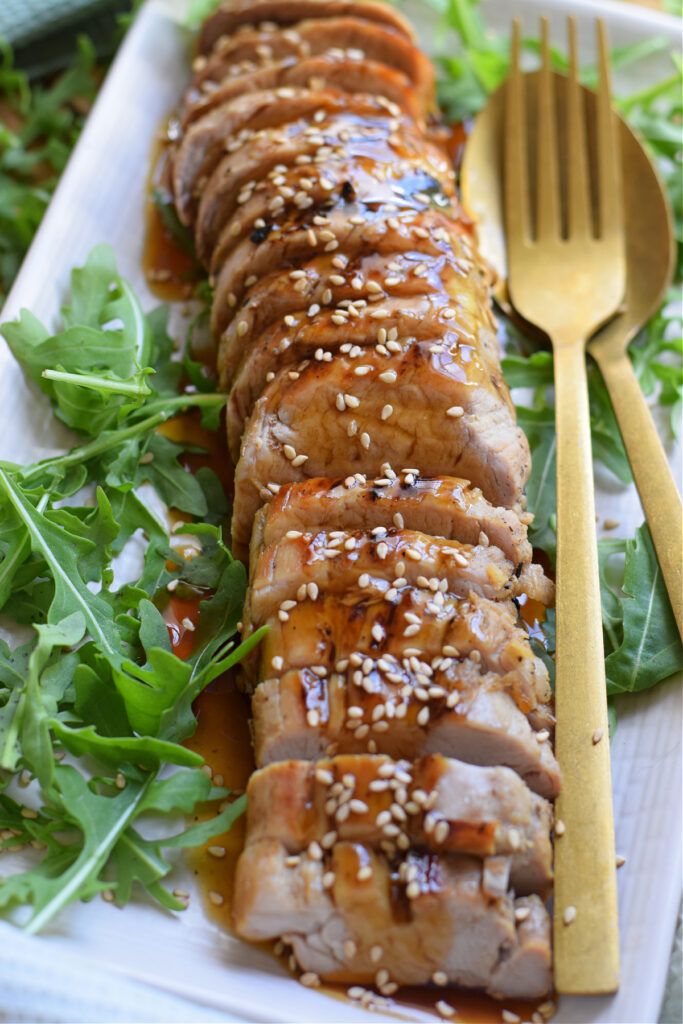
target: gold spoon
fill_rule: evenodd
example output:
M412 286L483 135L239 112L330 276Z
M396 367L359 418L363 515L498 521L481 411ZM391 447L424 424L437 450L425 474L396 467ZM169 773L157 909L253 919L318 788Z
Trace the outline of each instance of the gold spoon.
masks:
M627 252L627 287L623 311L607 324L588 345L588 350L600 368L612 402L678 626L683 637L683 509L665 452L628 356L627 345L643 325L657 312L672 280L675 256L675 249L670 208L659 176L635 132L619 117ZM464 203L477 222L480 251L498 274L493 293L502 310L516 318L508 297L503 205L504 86L492 95L479 116L466 144L461 174L461 186Z

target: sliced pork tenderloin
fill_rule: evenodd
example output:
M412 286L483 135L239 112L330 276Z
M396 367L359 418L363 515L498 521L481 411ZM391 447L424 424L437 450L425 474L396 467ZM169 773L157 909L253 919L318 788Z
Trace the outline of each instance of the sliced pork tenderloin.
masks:
M425 113L434 106L434 69L428 58L402 35L387 26L363 18L347 16L305 20L288 29L276 28L243 31L236 35L226 37L217 44L208 58L200 56L195 63L195 77L185 99L192 103L203 89L212 88L226 78L288 58L303 59L333 50L344 51L351 57L378 61L403 72L409 79Z
M410 487L416 475L434 476L444 472L469 478L492 503L510 507L520 502L530 467L528 443L517 423L504 382L492 379L471 349L456 332L447 332L432 341L415 341L399 353L386 356L367 349L357 358L338 353L328 362L311 362L302 372L281 370L259 398L245 431L236 472L233 537L240 550L247 544L256 511L282 485L307 477L357 475L371 479L381 478L383 465L390 454L393 472L408 467L403 481Z
M479 860L463 856L412 853L393 865L383 855L360 843L339 842L320 860L305 854L292 857L278 840L266 840L249 846L238 862L233 918L238 934L255 942L280 936L291 946L300 967L330 981L377 984L381 993L392 994L397 984L428 984L437 980L482 989L500 996L519 992L520 982L527 998L545 995L551 986L550 920L538 896L513 899L509 894L493 899L486 889L486 874ZM511 959L516 963L513 974L505 967ZM381 956L369 953L377 947Z
M415 762L396 762L382 755L340 755L315 762L292 760L271 764L251 775L247 790L247 845L266 839L279 839L292 855L306 851L313 842L328 848L338 839L364 843L391 855L406 847L444 853L464 853L480 858L501 857L508 861L504 871L517 895L548 894L552 881L551 804L531 791L515 773L508 768L476 766L435 754L426 756Z
M229 0L222 4L204 21L197 40L197 51L200 55L210 53L218 41L244 26L252 27L267 23L273 26L289 26L308 19L323 19L350 16L361 18L390 28L411 42L415 42L415 33L409 22L393 6L369 0Z

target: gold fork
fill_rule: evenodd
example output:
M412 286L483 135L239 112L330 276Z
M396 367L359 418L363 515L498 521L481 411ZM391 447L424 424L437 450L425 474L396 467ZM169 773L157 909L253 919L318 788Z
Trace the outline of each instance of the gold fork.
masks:
M565 186L561 190L557 108L550 57L548 20L541 20L542 63L533 118L529 117L520 60L520 24L513 22L511 72L506 91L504 180L505 222L510 297L521 316L548 333L554 353L557 448L557 566L556 751L564 779L555 818L565 829L556 828L554 910L555 985L560 993L602 994L617 990L619 959L614 838L608 727L585 353L586 340L617 311L625 293L626 269L616 122L611 111L608 52L603 22L597 23L600 76L596 117L597 223L594 227L584 113L580 96L575 22L569 18L570 68L565 104ZM536 155L528 158L527 136L534 132L537 138ZM535 212L531 217L530 193L535 192Z

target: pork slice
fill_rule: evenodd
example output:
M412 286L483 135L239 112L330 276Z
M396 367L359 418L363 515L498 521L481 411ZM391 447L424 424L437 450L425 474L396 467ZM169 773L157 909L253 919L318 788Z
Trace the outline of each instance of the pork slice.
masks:
M237 313L237 328L246 334L249 328L240 326L250 305L250 295L245 296L248 281L256 281L276 271L295 269L319 255L332 252L340 261L353 259L362 253L388 254L419 250L427 256L442 253L454 248L465 250L470 245L464 233L470 230L465 223L433 208L415 209L413 205L432 202L421 192L410 201L411 206L395 213L386 208L397 204L368 204L333 201L332 209L304 211L282 222L258 224L249 239L242 239L229 255L215 279L214 299L211 314L211 327L214 337L219 338ZM483 305L484 315L488 315L488 305ZM464 297L469 289L462 287Z
M263 940L281 935L291 945L300 967L330 981L378 984L380 990L389 983L427 985L439 971L445 973L449 983L484 989L500 996L508 995L508 985L519 993L519 978L523 978L525 997L544 996L551 986L550 919L536 895L516 901L509 895L492 900L485 889L481 862L465 856L410 853L396 863L390 863L385 856L360 843L338 842L321 862L301 854L296 862L272 839L249 846L238 862L233 918L237 933L250 940ZM296 922L283 933L279 926L294 903L299 905ZM515 921L515 910L521 906L531 909L523 928ZM518 975L511 979L504 963L515 958ZM309 923L302 927L305 905L314 904ZM325 917L318 908L318 893L328 909ZM373 946L381 949L381 958L369 955ZM312 897L312 876L319 880Z
M340 114L315 118L313 127L309 117L263 129L250 135L242 144L231 145L231 150L221 159L209 179L202 193L195 226L195 239L198 255L206 264L222 230L236 209L238 196L248 192L271 172L280 173L290 167L312 164L322 145L325 153L343 144L359 154L374 144L383 143L391 135L395 121L382 116L368 117L363 114L367 104L357 104L354 96L349 94L347 109ZM408 146L415 135L415 149L419 148L419 136L406 119L399 119L401 140Z
M561 774L549 742L537 742L537 733L505 688L505 680L493 673L477 673L471 664L461 664L436 672L433 685L448 696L428 698L427 703L418 696L417 673L398 664L390 674L373 666L360 687L354 681L354 667L321 677L311 669L293 670L259 683L254 693L252 704L256 763L260 766L292 758L315 759L336 754L355 754L376 751L397 759L413 760L428 753L439 753L477 765L504 765L515 771L534 792L553 800L561 788ZM362 709L361 719L347 715L350 707ZM382 716L372 721L380 705L385 710Z
M433 338L450 323L453 294L460 294L459 319L460 328L475 337L480 324L490 328L485 306L472 312L463 301L468 264L455 250L426 257L415 251L358 251L349 256L335 252L311 257L294 267L280 267L250 284L246 300L221 337L217 362L223 389L229 387L239 366L249 362L266 329L277 348L275 354L280 362L290 348L296 351L296 358L304 358L312 344L330 351L348 351L355 345L390 344L379 353L398 352L410 337ZM223 296L230 308L237 305L236 295ZM380 320L374 313L378 302L383 306ZM318 342L310 334L314 329L321 335ZM264 338L264 347L272 346L268 338ZM427 305L421 299L425 296L432 297ZM431 322L434 330L428 334L427 324Z
M472 591L491 600L508 600L519 593L520 582L515 573L515 565L497 547L465 544L457 540L445 540L402 528L393 528L382 534L384 558L377 555L377 536L365 531L293 532L258 551L254 550L250 568L250 586L246 597L247 619L259 623L276 614L283 601L304 599L308 592L327 595L342 593L351 588L377 595L386 595L398 578L413 586L438 586L440 592L467 598ZM337 550L337 557L329 557L331 550Z
M363 843L377 849L397 851L408 840L411 847L438 852L467 854L484 859L498 856L508 863L501 865L503 876L520 896L535 892L547 896L552 882L551 804L531 791L509 768L476 766L437 754L428 755L415 762L395 762L383 755L340 755L314 763L295 759L271 764L251 775L247 791L248 809L246 845L273 838L283 843L291 854L301 853L316 842L328 849L337 839Z
M390 350L396 351L417 338L431 338L449 325L442 313L450 308L450 296L445 292L433 292L407 297L396 295L383 301L383 308L388 314L381 329L372 317L373 305L354 306L359 315L345 318L339 306L324 309L310 317L306 309L286 314L287 322L269 326L252 341L247 336L248 344L232 377L220 376L221 387L230 390L226 421L230 448L233 459L237 461L244 429L257 400L279 367L299 372L305 360L329 361L335 352L384 345L377 339L391 334ZM221 347L218 356L220 373L227 366L222 357L230 354ZM316 290L318 299L325 297L326 285L322 281ZM225 337L235 338L235 332L229 330Z
M431 61L403 36L388 27L362 18L349 16L306 20L289 29L276 28L246 31L226 38L216 46L208 59L200 57L192 88L198 92L204 83L217 83L246 69L259 67L290 57L301 59L320 54L332 49L350 51L350 56L382 62L404 73L409 79L424 111L430 110L434 103L434 73Z
M394 470L408 466L408 486L416 475L434 476L444 472L471 480L491 503L511 507L520 501L530 468L529 448L524 433L515 423L515 414L502 378L493 381L477 358L476 351L452 331L431 342L415 340L402 351L389 357L367 349L357 358L338 353L328 362L313 361L300 371L280 370L262 393L246 427L236 472L233 535L236 545L242 550L250 536L255 513L279 486L307 477L359 475L366 478L381 478L383 464L388 461Z
M197 40L197 53L208 54L222 37L233 33L242 26L254 26L263 23L286 26L309 19L321 19L351 16L364 19L390 28L411 42L415 42L415 33L408 20L390 5L369 0L230 0L222 5L204 21Z
M348 93L359 93L384 97L410 117L419 120L427 114L405 73L382 63L368 59L360 61L349 56L344 51L328 52L298 60L292 57L234 76L228 76L214 88L202 92L196 100L186 106L182 122L183 130L213 109L247 93L293 87L304 87L316 89L332 88Z
M404 210L424 211L426 195L445 212L455 213L455 194L452 172L444 166L437 149L429 151L423 141L422 152L409 152L410 146L402 147L404 155L399 155L398 148L380 141L370 146L361 145L348 154L345 147L337 147L328 159L273 172L265 179L246 188L239 198L241 203L221 231L211 255L210 270L218 274L230 253L246 236L268 223L272 229L298 218L307 210L309 216L327 215L335 206L344 212L352 201L355 208L374 207L396 211L397 204ZM366 155L359 155L358 149L366 149Z
M458 540L471 545L479 544L481 535L504 552L520 571L531 560L532 550L527 538L526 527L514 511L494 506L485 499L480 489L464 479L442 476L427 478L417 476L410 487L397 478L381 484L352 482L348 484L325 477L309 479L282 487L276 496L257 514L252 542L256 549L278 540L291 530L302 532L339 529L360 530L395 526L394 515L399 514L406 528L434 536Z
M378 658L431 679L435 667L459 680L471 662L476 666L475 679L482 672L495 672L525 714L552 699L545 664L533 654L527 632L516 624L516 612L512 602L492 601L472 593L466 600L436 589L412 587L400 577L389 591L376 593L371 587L349 586L345 592L333 594L309 592L300 600L297 594L274 614L262 620L250 620L250 604L244 607L244 636L263 624L271 626L256 654L242 662L248 678L254 680L258 663L261 667L260 678L269 676L277 664L276 672L317 666L324 675L345 659ZM416 657L426 668L416 668L409 658Z
M192 124L183 136L172 158L171 178L177 212L182 223L188 225L194 222L199 197L210 176L227 148L238 147L253 133L267 127L290 122L305 117L312 118L318 110L340 114L346 109L349 99L348 94L335 90L313 90L293 87L283 95L277 89L251 93L236 98L212 110ZM392 117L395 112L393 105L373 96L362 97L357 93L356 103L369 117Z

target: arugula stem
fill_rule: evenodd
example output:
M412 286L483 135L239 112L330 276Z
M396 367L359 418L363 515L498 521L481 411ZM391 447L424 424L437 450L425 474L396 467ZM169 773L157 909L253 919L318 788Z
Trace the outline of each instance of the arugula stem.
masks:
M225 404L228 395L222 394L195 394L161 398L145 404L142 408L146 411L157 408L155 412L129 427L107 433L95 440L74 449L69 453L51 458L21 469L16 474L25 484L32 479L39 477L53 466L65 467L81 464L102 454L112 448L152 430L177 412L189 406L213 406Z
M116 381L100 376L88 374L75 373L50 369L44 369L41 376L47 379L66 383L70 383L100 391L105 391L109 393L144 397L151 394L151 390L145 382L139 383L132 383L126 380Z

